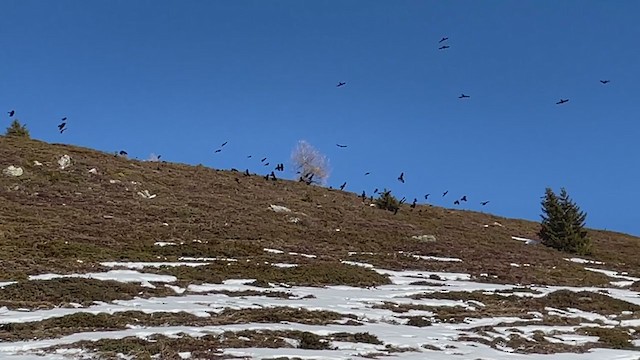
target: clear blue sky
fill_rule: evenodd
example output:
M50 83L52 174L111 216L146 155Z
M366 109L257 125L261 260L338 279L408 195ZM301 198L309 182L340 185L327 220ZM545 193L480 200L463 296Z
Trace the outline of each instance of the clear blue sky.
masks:
M0 105L7 125L9 109L30 129L32 137L50 142L77 144L106 151L127 150L130 156L145 159L153 152L168 161L268 172L258 161L267 155L272 163L284 162L291 179L290 155L298 140L305 139L330 158L331 174L328 185L336 187L347 180L347 190L357 193L387 187L410 201L431 192L430 203L454 208L453 201L465 194L470 201L459 208L481 210L509 217L539 220L540 200L546 187L565 188L588 215L586 225L640 235L640 172L637 139L640 132L640 21L640 1L295 1L24 1L2 2L0 28ZM61 117L68 117L68 131L61 135L56 130ZM450 49L437 50L442 36L447 36ZM229 142L220 154L213 151L225 141ZM395 180L404 171L406 184ZM555 105L563 97L570 102ZM472 98L458 99L461 92ZM336 89L339 80L348 84ZM485 208L478 202L490 200ZM612 80L605 86L598 80Z

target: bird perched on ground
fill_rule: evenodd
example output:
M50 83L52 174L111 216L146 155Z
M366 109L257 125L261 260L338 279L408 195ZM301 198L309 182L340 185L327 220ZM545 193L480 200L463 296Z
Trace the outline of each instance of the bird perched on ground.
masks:
M438 42L441 43L449 39L448 37L442 37L440 41Z
M272 170L270 174L271 175L271 179L274 181L278 180L277 179L274 172Z
M463 93L457 98L461 99L466 98L470 98L470 96L466 95Z
M336 87L341 87L347 84L345 83L347 82L339 82Z
M563 104L569 101L569 99L559 99L561 100L555 103L558 105Z
M610 80L601 80L599 81L603 84L606 84L610 82Z
M9 117L13 117L15 113L15 112L16 111L12 110L8 112L9 116Z
M344 190L344 189L346 186L347 182L345 182L340 186L340 190Z
M417 203L417 198L414 198L414 199L411 205L410 206L411 208L415 208Z
M487 204L491 201L484 201L480 203L482 206L488 205Z
M442 46L437 49L442 50L450 48L450 46L446 45L444 45Z
M404 173L402 172L398 178L397 178L401 183L405 183L404 177Z
M366 194L364 190L363 189L361 196L363 202L364 202L366 198Z

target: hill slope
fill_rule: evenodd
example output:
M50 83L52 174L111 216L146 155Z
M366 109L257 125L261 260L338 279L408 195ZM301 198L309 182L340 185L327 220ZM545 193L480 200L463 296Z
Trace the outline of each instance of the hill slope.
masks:
M11 359L83 359L144 359L351 358L438 359L479 358L537 360L549 353L564 353L564 359L592 358L636 359L640 343L640 277L640 239L622 234L591 230L595 251L592 259L576 259L533 242L539 223L497 217L493 215L421 205L413 209L406 205L396 214L373 207L355 194L294 182L182 164L142 162L79 147L0 137L0 167L21 167L22 175L0 174L0 357ZM62 169L58 160L69 155L71 163Z
M3 169L11 165L23 167L25 173L21 177L0 176L1 209L0 214L0 279L9 280L44 272L67 272L99 268L99 261L126 260L130 261L175 260L181 257L229 257L267 261L270 255L262 248L277 248L289 252L313 254L323 261L357 260L392 269L408 269L465 272L477 278L487 277L493 282L581 285L605 285L611 279L566 260L567 255L544 247L513 240L512 236L535 239L539 223L503 218L488 214L419 205L414 210L405 205L397 215L370 206L355 194L285 180L271 181L258 175L246 176L241 173L181 164L136 161L80 147L45 143L34 140L0 137L0 165ZM605 262L608 268L640 277L640 239L619 233L590 230L594 243L594 260ZM72 165L62 171L57 163L63 154L71 157ZM432 261L418 256L454 257L463 261ZM421 235L435 235L436 242L421 242L411 237ZM271 204L290 208L292 213L272 211ZM158 195L151 199L144 198L138 191ZM158 242L183 244L179 246L156 246ZM484 227L495 222L503 225ZM310 261L300 257L297 261Z

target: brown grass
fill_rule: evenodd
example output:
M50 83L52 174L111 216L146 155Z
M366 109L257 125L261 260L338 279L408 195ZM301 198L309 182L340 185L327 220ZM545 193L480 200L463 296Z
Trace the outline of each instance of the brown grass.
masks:
M16 165L24 168L25 174L18 179L0 175L0 278L13 279L48 271L64 272L85 271L106 260L156 261L184 256L232 257L240 260L257 259L265 255L261 248L266 247L317 255L324 261L347 259L349 251L372 252L383 255L367 259L379 266L466 272L476 276L487 272L489 281L529 284L604 285L609 280L604 275L586 271L579 265L562 260L566 255L543 246L529 245L511 239L512 235L535 238L539 225L535 222L503 218L483 213L419 205L414 211L404 205L397 215L369 207L355 194L289 181L267 181L261 176L244 177L241 173L180 164L141 162L74 146L49 144L34 140L0 137L0 166ZM605 261L610 269L637 275L640 268L640 239L619 233L591 230L594 246L593 259ZM401 251L413 254L459 257L464 262L454 263L420 260L396 253ZM288 206L302 220L297 223L289 222L291 215L268 210L270 204ZM62 154L70 154L74 164L66 170L58 170L56 162ZM411 235L434 234L438 240L433 243L420 243ZM156 199L144 199L135 193L146 189L158 195ZM184 242L184 245L160 247L152 245L156 241ZM513 268L510 263L531 263L531 267ZM504 227L482 227L495 221L500 222ZM96 176L87 172L94 166L99 172ZM44 166L34 166L33 160L41 161ZM311 262L298 256L298 262Z

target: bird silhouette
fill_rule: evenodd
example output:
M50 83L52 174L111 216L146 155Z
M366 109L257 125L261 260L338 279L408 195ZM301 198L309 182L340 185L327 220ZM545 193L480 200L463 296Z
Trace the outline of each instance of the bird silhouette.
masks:
M247 158L252 158L252 155L248 155Z
M417 198L414 198L414 199L411 205L410 206L411 208L415 208L417 203Z
M340 190L344 190L344 189L346 186L347 182L345 182L340 186Z
M339 147L342 148L346 148L347 146L348 145L335 144Z
M262 159L261 158L261 162L263 162L268 158L266 157Z
M445 196L448 194L448 190L444 192L442 196L444 197Z
M610 82L610 80L601 80L599 81L603 84L606 84Z
M461 196L463 197L459 200L462 201L466 202L467 200L466 194L465 196Z
M366 176L370 174L370 172L366 172L364 175Z
M448 37L442 37L440 41L438 42L441 43L449 39Z
M340 87L346 85L346 82L339 82L336 87Z
M569 101L569 99L559 99L561 100L555 103L558 105L563 104Z
M375 188L373 192L375 194L377 194L379 189L377 188Z
M65 121L64 123L63 121L62 123L58 125L59 132L60 131L62 132L66 125Z
M67 120L67 117L63 117L61 120L62 122L63 120L63 122Z
M274 172L272 170L270 174L271 175L271 179L274 181L278 180L277 179Z
M366 197L366 194L364 190L363 190L361 195L362 201L365 201Z
M119 152L119 155L124 156L128 155L128 153L126 151L122 150Z
M60 132L61 134L68 129L66 128L64 128L60 130Z
M430 195L431 194L427 194L424 196L425 200L428 200L428 198Z
M214 151L214 153L218 153L221 152L221 149L218 149Z
M480 203L482 206L488 205L487 204L491 201L484 201Z
M470 96L466 95L463 93L457 98L461 99L466 98L470 98Z
M437 49L442 50L450 48L450 46L446 45L444 45L442 46Z
M269 164L271 163L268 162L264 163L264 166L269 166Z
M275 171L284 171L284 165L285 164L281 163L277 165L275 169L277 170Z
M245 176L250 176L250 173L248 169L246 169L244 173Z
M15 113L15 112L16 111L12 110L8 112L9 116L9 117L13 117Z
M397 178L401 183L405 183L404 177L404 173L402 172L398 178Z
M225 142L220 146L223 147L229 142Z
M402 204L406 202L406 197L403 197L399 202L399 204Z
M459 200L455 200L454 203L455 205L459 205L460 203L460 201Z

